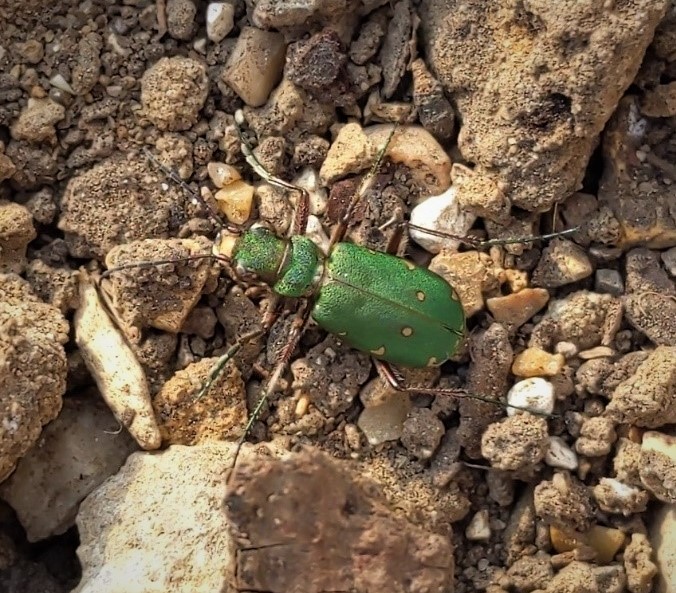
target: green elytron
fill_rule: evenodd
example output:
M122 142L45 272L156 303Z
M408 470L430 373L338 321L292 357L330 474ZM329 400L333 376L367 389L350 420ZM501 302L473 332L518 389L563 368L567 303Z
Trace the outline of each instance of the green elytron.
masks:
M338 336L349 345L383 361L407 367L423 367L441 364L454 354L464 336L465 320L463 308L453 288L437 274L398 257L346 242L336 243L326 258L309 238L298 234L289 240L279 238L263 227L255 227L245 232L233 248L232 257L235 271L241 275L254 274L269 283L277 294L286 297L311 297L315 300L309 314L321 328Z

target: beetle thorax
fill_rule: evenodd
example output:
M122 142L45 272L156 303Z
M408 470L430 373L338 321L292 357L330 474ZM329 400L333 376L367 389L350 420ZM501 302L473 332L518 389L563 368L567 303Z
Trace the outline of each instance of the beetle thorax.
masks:
M321 279L323 271L323 258L315 244L308 238L301 235L293 236L290 240L277 237L265 227L255 227L245 232L238 240L233 250L233 262L237 273L244 278L254 276L271 286L276 293L288 297L301 297L311 294Z

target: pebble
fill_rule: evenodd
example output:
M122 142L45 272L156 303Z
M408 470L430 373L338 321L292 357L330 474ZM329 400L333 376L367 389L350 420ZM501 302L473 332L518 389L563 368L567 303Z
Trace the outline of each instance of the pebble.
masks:
M234 18L235 8L233 4L217 2L212 2L207 6L206 23L207 36L211 42L217 43L226 37L232 30L234 26Z
M538 348L529 348L516 355L512 367L512 373L518 377L539 377L543 376L550 377L557 375L562 369L565 363L565 357L561 354L551 354Z
M265 103L274 87L281 79L285 60L286 48L284 38L280 33L265 31L252 27L244 27L241 32L225 66L221 77L237 94L246 104L252 107L260 107Z
M594 498L602 511L609 513L620 514L627 516L645 511L648 503L649 498L648 494L645 490L628 485L614 478L601 477L597 485L592 490Z
M560 341L555 344L554 349L556 353L561 354L567 359L573 358L577 355L579 351L578 347L574 343L566 341Z
M48 98L44 99L38 99L30 98L22 111L16 121L12 124L10 132L13 139L18 140L24 140L30 142L53 142L56 138L56 130L55 125L65 117L65 108L61 105Z
M319 173L321 183L326 186L350 174L360 173L376 157L377 149L370 141L365 132L359 124L352 122L341 127L330 147Z
M585 360L589 360L599 358L610 357L615 356L616 353L615 350L607 346L598 346L593 348L581 351L578 355L580 359Z
M598 269L595 274L595 291L601 293L606 293L615 296L621 296L624 292L624 283L621 275L619 271L611 269Z
M673 247L661 253L661 258L665 268L672 277L676 277L676 247Z
M511 332L517 329L530 319L547 304L549 297L549 293L546 289L540 288L524 288L524 289L509 295L490 298L486 299L486 305L496 321L504 325Z
M62 533L73 525L80 502L108 478L116 473L135 448L133 441L127 432L116 430L119 424L100 397L89 397L77 398L70 397L64 400L64 406L57 418L48 424L40 436L39 445L34 447L20 460L14 473L0 486L0 496L12 506L26 532L28 541L33 542Z
M323 215L326 210L328 202L328 197L326 189L321 186L318 173L313 167L306 167L293 179L292 184L307 190L309 195L309 207L311 215L319 216Z
M549 449L545 456L545 463L552 467L574 471L578 466L578 457L574 450L559 436L549 436Z
M442 140L448 140L453 134L455 127L455 115L452 107L445 95L442 86L432 75L426 67L424 60L418 58L411 63L410 67L413 79L413 102L417 110L420 120L424 127L436 137Z
M488 510L484 510L478 511L471 519L465 531L466 538L471 541L479 541L486 542L490 539L491 531L489 516Z
M71 95L75 95L75 92L71 86L61 73L57 73L49 79L50 84L54 87Z
M676 587L676 505L661 505L661 508L656 508L649 528L650 540L654 550L654 558L659 570L655 589L655 593L674 593Z
M406 166L415 183L423 189L422 196L437 195L448 189L451 183L451 171L452 163L447 153L431 133L421 126L413 125L407 125L399 127L392 137L387 149L387 155L390 162ZM378 148L384 146L392 130L392 124L380 124L367 127L365 131L372 145ZM369 166L372 161L366 161L361 167Z
M466 317L471 317L483 309L484 303L483 294L493 292L499 288L499 282L494 264L489 255L483 252L471 251L456 253L443 250L431 260L429 269L444 278L455 290L463 307Z
M220 189L236 181L241 179L241 175L237 169L231 165L219 162L212 161L207 164L208 175L215 186Z
M573 283L588 277L593 273L593 267L589 258L583 249L571 241L561 238L557 238L552 240L544 250L541 258L532 276L533 285L549 288L554 288Z
M507 395L507 403L511 406L517 406L520 408L527 408L534 413L545 414L552 414L555 402L555 393L553 385L544 379L539 377L533 377L518 382L510 389ZM506 410L509 417L524 412L523 410L510 407Z
M241 180L237 180L232 182L224 188L218 190L214 196L218 204L220 210L227 218L231 222L235 224L244 224L249 218L251 214L254 192L255 191L253 186Z
M388 441L398 440L403 435L403 426L411 408L410 397L405 393L396 393L382 405L365 408L360 415L357 424L372 447Z
M461 237L465 237L476 220L475 215L461 209L457 196L457 188L451 186L444 193L427 198L411 210L410 222L415 225L433 230L447 233ZM435 236L416 229L410 229L409 233L412 240L431 253L439 253L443 248L456 252L461 242L455 239Z
M325 255L328 255L330 240L325 231L318 217L311 214L308 217L305 235L312 240Z
M189 40L192 36L195 24L195 19L197 10L195 4L192 0L167 0L166 5L166 17L168 33L173 38L181 40Z
M561 553L572 551L584 546L590 546L596 553L595 560L600 564L606 564L611 562L626 540L625 534L621 530L593 524L590 529L583 533L568 532L553 525L550 528L550 537L552 546L556 552Z
M667 503L676 504L676 437L656 431L647 431L643 436L639 465L639 473L642 485L653 493L656 498Z
M430 459L438 448L445 431L444 425L434 412L428 408L413 408L404 423L401 439L402 445L415 457L422 460Z

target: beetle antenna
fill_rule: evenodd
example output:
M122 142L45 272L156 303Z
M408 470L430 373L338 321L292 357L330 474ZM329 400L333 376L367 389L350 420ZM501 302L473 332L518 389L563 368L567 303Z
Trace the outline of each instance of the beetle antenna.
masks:
M549 240L553 238L569 236L574 234L580 230L580 226L546 234L523 237L514 237L498 239L481 240L477 238L469 236L462 236L434 229L419 226L409 222L407 224L408 228L428 235L455 240L476 249L480 249L492 246L525 243L531 243L542 240Z
M180 176L177 171L161 163L157 157L147 148L143 147L142 149L147 158L169 179L181 188L184 193L189 197L191 202L197 206L201 206L212 221L219 229L226 229L231 232L238 235L242 233L242 229L240 226L230 222L225 222L214 207L201 195L197 192L185 181Z
M286 190L300 193L300 199L296 207L295 218L294 224L291 228L291 235L305 234L306 230L309 213L309 194L306 188L293 184L275 176L267 170L256 156L243 131L245 120L243 111L239 108L234 114L235 124L240 141L240 146L243 156L254 172L258 174L263 180L270 184Z

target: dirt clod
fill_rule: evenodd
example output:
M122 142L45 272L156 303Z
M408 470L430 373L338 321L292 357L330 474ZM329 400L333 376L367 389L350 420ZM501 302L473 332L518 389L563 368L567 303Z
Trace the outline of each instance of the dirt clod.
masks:
M226 500L226 510L235 531L239 552L237 556L236 585L238 589L314 593L345 590L384 592L445 591L453 579L453 557L449 540L419 528L393 514L375 485L322 454L307 449L283 460L262 460L239 467ZM294 510L300 505L306 510L300 517ZM308 565L313 567L311 572L304 570Z

